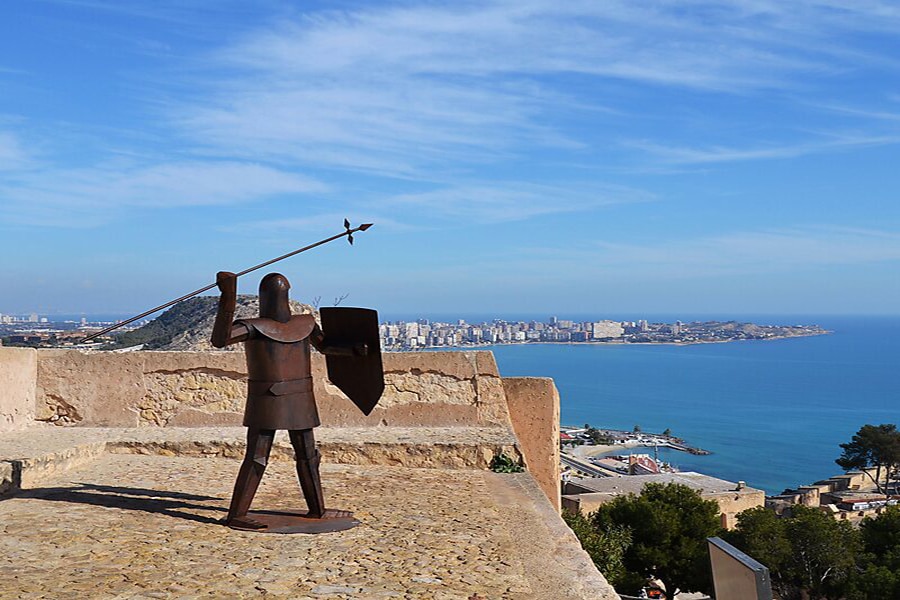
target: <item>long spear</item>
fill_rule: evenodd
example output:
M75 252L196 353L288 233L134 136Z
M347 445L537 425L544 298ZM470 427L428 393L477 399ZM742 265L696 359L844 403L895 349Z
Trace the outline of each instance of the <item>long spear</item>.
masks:
M347 236L349 244L353 244L353 233L360 231L366 231L373 223L363 224L351 230L349 221L345 219L344 224L346 231L264 262L236 273L236 278L274 263L319 246L325 244L342 237ZM119 322L100 331L85 337L80 343L84 343L147 316L216 287L217 283L213 283L189 293L123 321Z

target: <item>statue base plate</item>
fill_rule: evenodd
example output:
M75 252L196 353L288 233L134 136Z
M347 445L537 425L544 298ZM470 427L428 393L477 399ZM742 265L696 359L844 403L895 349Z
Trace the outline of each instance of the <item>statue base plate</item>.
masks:
M225 525L235 530L262 533L268 533L291 534L295 533L314 534L335 532L350 529L361 523L349 513L344 515L330 517L314 518L307 517L307 511L249 511L246 520L237 520Z

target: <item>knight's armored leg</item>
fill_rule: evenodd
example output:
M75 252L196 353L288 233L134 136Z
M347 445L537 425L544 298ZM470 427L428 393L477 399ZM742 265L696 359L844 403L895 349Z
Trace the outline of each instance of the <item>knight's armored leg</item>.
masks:
M275 430L264 430L249 428L247 436L247 450L236 481L226 522L245 516L248 511L266 467L274 438Z
M325 507L319 470L320 454L316 448L314 436L312 428L302 430L290 430L289 435L295 452L297 473L303 494L309 509L308 517L319 518L325 514Z

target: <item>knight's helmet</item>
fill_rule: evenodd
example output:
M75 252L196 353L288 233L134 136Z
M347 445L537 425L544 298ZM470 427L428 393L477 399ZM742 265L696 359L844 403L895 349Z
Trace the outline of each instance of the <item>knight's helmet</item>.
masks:
M286 277L278 273L270 273L261 280L259 288L259 301L260 317L272 319L281 322L286 322L290 320L291 316L288 293L290 285Z

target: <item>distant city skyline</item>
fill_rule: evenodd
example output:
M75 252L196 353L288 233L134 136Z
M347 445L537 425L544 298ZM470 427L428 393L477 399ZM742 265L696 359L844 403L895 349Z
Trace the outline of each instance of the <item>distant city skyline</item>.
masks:
M382 350L393 351L512 344L552 343L675 344L714 343L742 340L768 340L833 333L817 324L801 324L802 318L780 323L763 323L731 320L702 319L686 322L679 319L561 319L557 317L526 319L487 318L483 319L390 319L379 316L379 328ZM98 318L48 317L32 313L28 315L0 315L0 340L5 345L23 345L37 347L72 347L85 343L85 336L91 334L100 336L95 343L104 343L113 339L98 329L121 320L106 316ZM158 328L147 338L139 336L154 349L187 349L179 345L168 347L176 338L163 342ZM123 333L138 329L150 321L146 319L138 322L123 321L114 328ZM183 312L178 316L173 316L168 322L185 321ZM120 337L119 343L136 344L135 340L123 341ZM195 329L199 326L196 321L190 328ZM180 311L176 305L171 311Z
M374 2L308 3L215 1L47 0L5 6L0 49L0 228L6 260L0 262L0 314L134 314L212 281L217 270L237 270L340 231L343 219L377 224L350 247L341 241L279 264L301 302L347 296L344 305L372 306L392 315L630 315L897 314L900 309L900 90L900 9L892 2L838 3L822 0L781 3L690 1L684 2ZM241 293L254 293L261 272L238 282Z

